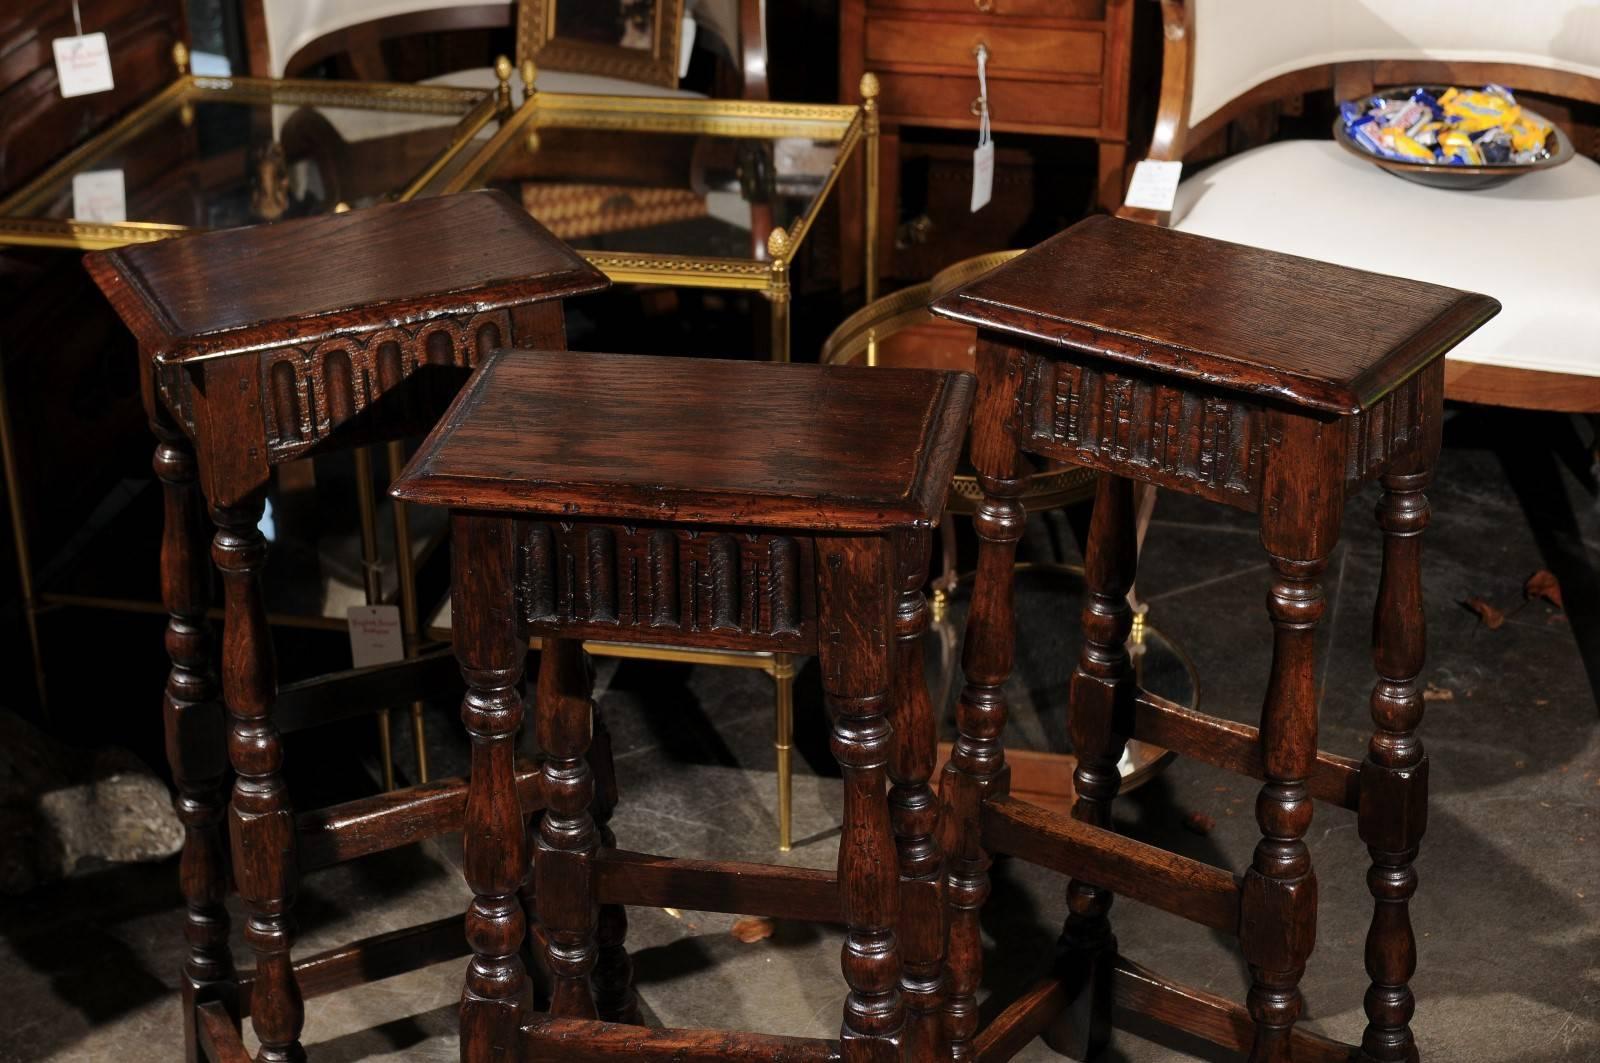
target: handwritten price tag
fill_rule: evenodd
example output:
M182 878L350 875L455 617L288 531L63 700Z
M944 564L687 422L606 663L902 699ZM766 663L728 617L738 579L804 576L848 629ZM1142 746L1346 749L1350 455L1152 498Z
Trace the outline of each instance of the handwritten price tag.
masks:
M404 639L399 607L393 605L353 606L347 611L353 662L355 669L399 661L404 658Z
M112 90L114 84L107 37L103 31L78 36L53 39L52 43L61 95L66 98Z

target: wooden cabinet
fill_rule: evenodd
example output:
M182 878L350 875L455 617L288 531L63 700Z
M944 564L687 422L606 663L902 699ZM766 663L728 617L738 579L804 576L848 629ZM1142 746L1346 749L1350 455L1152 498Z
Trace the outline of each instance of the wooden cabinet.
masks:
M855 100L861 75L870 70L880 79L883 138L880 262L892 262L899 201L900 132L904 126L972 131L976 143L978 105L977 46L986 48L991 123L996 134L1015 133L1092 139L1097 144L1096 204L1110 211L1120 204L1128 152L1136 0L841 0L840 57L841 99Z

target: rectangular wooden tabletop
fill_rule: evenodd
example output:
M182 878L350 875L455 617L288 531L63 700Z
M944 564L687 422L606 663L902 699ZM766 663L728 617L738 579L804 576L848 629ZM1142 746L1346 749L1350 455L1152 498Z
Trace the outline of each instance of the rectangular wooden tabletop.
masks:
M512 350L496 353L481 367L393 487L393 495L409 502L556 517L667 521L823 531L874 531L935 522L943 507L965 430L973 387L971 375L924 370L797 365L687 358Z
M1104 216L1091 217L933 304L936 314L1217 388L1240 391L1330 413L1353 414L1367 407L1499 312L1499 303L1486 296L1417 281L1381 275ZM1385 232L1377 217L1350 221L1373 226L1373 239L1426 238Z
M485 191L208 233L88 255L90 270L115 301L134 295L146 311L129 319L144 319L151 334L138 337L172 362L213 355L227 346L193 341L229 337L248 343L251 331L270 327L293 334L296 324L338 317L348 327L404 306L445 303L467 312L536 299L561 297L605 287L605 279L504 194Z

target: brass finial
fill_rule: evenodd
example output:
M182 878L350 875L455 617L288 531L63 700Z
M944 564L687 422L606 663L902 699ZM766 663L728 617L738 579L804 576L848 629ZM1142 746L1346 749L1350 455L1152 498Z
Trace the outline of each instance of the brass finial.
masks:
M530 97L534 94L537 75L537 68L533 59L523 59L520 69L521 78L524 89L524 99Z
M767 241L768 254L772 261L779 262L786 260L790 249L789 236L784 227L776 225L769 235Z
M543 144L537 130L528 132L525 142L526 149L530 154L538 152Z
M509 83L513 73L513 68L510 59L504 55L500 55L495 60L494 69L497 80L503 85Z
M864 101L872 101L878 97L880 90L879 82L875 73L868 71L862 74L859 85L860 93Z
M190 53L188 47L182 40L173 43L171 54L174 63L180 76L187 74L189 70Z
M346 202L341 200L336 203L333 208L333 213L338 214L346 213L351 210L351 206Z

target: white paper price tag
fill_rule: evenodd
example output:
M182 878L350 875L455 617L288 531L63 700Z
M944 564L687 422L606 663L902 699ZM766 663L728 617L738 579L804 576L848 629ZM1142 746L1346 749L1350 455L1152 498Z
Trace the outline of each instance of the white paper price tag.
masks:
M1181 161L1142 160L1136 165L1124 203L1126 206L1161 211L1172 211L1183 166Z
M73 220L109 223L121 223L127 220L124 172L120 168L111 170L88 171L75 174L72 180Z
M976 50L977 69L980 93L978 100L980 121L979 126L979 144L974 153L972 192L970 206L971 212L977 212L989 203L992 197L994 173L994 146L992 138L990 113L987 92L986 68L988 59L988 51L986 45L980 43Z
M404 660L404 638L398 606L390 605L353 606L348 609L348 618L353 664L356 669Z
M974 152L972 196L971 197L971 211L976 212L989 203L992 197L994 173L994 142L990 140L979 146Z
M71 37L57 38L52 41L61 95L66 98L112 90L114 84L107 37L103 31Z

